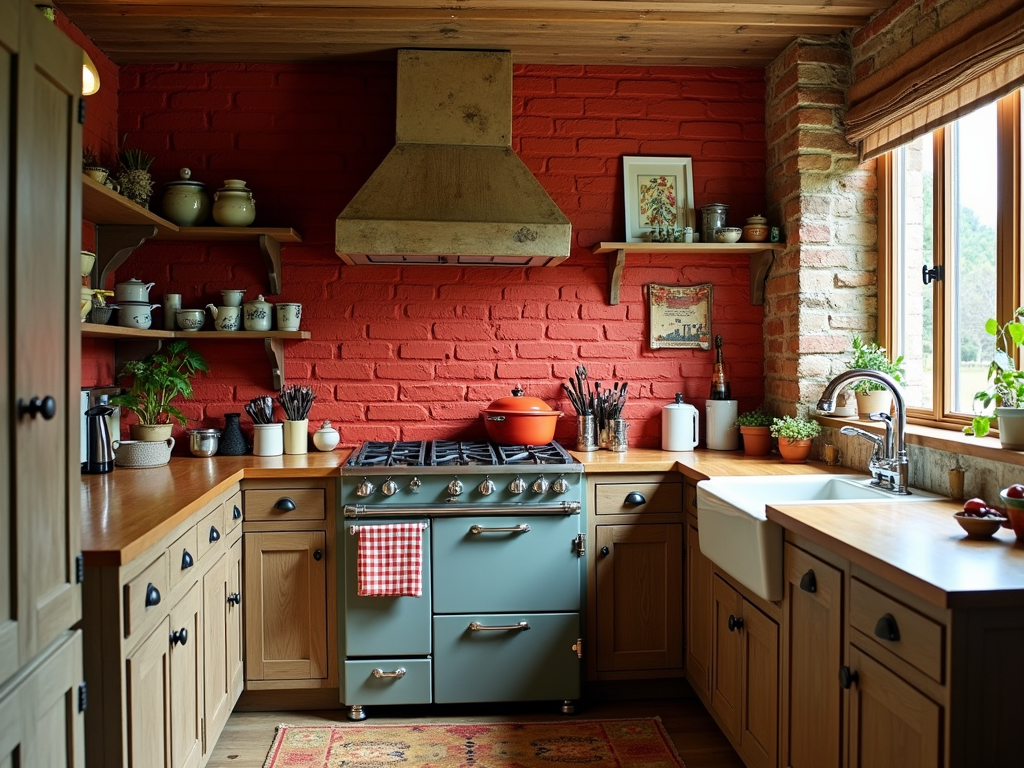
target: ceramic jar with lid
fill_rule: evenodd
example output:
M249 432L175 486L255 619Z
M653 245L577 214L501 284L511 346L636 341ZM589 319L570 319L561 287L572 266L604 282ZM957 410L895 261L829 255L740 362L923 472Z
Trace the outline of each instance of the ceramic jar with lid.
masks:
M116 284L114 294L116 303L132 302L149 303L149 291L156 283L145 283L133 277L132 279Z
M171 221L180 226L198 226L204 224L210 215L210 202L205 184L192 180L190 168L181 168L179 180L166 183L162 201L162 205L165 216Z
M213 215L214 221L218 224L224 226L243 227L251 225L255 219L255 202L251 191L245 185L244 180L225 180L225 185L214 194Z
M321 451L326 452L331 451L340 443L340 437L338 431L332 427L330 420L325 420L320 428L313 435L313 441L316 448Z
M243 303L243 321L245 330L252 331L270 331L272 326L273 305L266 301L261 293L256 300Z
M769 233L769 229L767 225L767 220L764 216L756 215L746 219L746 223L742 230L743 236L743 240L747 242L762 242L768 239Z

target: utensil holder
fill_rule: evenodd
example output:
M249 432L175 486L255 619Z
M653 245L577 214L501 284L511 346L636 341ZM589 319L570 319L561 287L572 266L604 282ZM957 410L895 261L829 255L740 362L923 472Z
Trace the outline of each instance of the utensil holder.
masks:
M308 450L308 419L291 421L289 420L284 422L284 454L306 454Z
M284 452L283 423L277 422L269 424L254 424L254 444L253 453L257 456L278 456Z
M598 450L596 424L594 415L590 414L577 416L577 427L576 450L589 452Z
M610 421L608 430L609 434L609 438L608 449L615 452L624 452L628 449L627 436L627 432L630 426L626 420L620 419L614 419Z

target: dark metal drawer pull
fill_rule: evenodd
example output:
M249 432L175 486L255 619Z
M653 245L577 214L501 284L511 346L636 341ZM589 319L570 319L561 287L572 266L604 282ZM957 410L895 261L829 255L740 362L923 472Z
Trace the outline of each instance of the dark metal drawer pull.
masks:
M372 671L372 675L377 678L399 678L404 677L406 673L406 669L401 667L392 672L385 672L379 668L374 668Z
M641 493L634 491L627 494L624 501L625 504L638 505L647 503L645 498Z
M159 590L150 582L147 587L145 599L145 607L152 607L157 605L160 603L161 597Z
M209 537L209 541L212 543L218 541L221 537L219 532L215 526L211 526Z
M900 635L897 623L895 619L891 614L887 613L882 616L878 621L874 629L874 634L881 639L895 642L900 640Z
M525 621L512 625L484 625L476 621L472 621L468 627L473 631L525 631L530 629L529 623Z
M227 596L227 603L230 605L239 605L241 601L240 593L232 593Z
M800 590L810 593L816 593L816 577L813 570L808 570L802 577L799 584Z
M470 527L469 532L473 534L490 533L525 533L531 530L529 524L521 524L516 526L506 527L484 527L475 524Z
M183 552L181 564L181 570L185 570L194 566L194 559L192 555L191 555L186 548Z
M242 515L240 508L236 505L233 506L232 519L237 520L241 519Z
M290 512L296 510L296 504L290 497L283 497L276 502L274 506L278 510L286 512Z

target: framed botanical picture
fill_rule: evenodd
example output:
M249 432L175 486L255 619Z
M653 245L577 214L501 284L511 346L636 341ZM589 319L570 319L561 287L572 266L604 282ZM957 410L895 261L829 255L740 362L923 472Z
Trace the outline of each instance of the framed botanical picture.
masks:
M649 344L652 349L667 348L697 348L707 351L711 346L711 313L713 284L702 284L690 286L648 284L650 326Z
M623 156L625 206L626 242L639 242L651 239L651 234L659 228L671 230L695 226L695 214L693 196L692 159L687 157L663 157Z

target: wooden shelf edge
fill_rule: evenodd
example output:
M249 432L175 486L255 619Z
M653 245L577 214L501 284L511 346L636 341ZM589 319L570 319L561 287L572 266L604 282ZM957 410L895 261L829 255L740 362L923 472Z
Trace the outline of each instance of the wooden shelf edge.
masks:
M86 338L133 339L170 339L174 338L195 339L224 339L228 340L249 339L266 339L299 340L311 339L311 331L169 331L158 329L136 329L119 326L101 325L86 322L81 324L82 336Z
M82 215L83 219L97 225L153 225L161 232L177 232L178 226L117 193L83 173L82 178Z
M264 236L272 238L280 243L302 243L302 235L293 228L287 227L237 227L201 226L199 227L182 227L172 232L161 232L156 239L163 240L188 241L233 241L238 242L255 241Z

